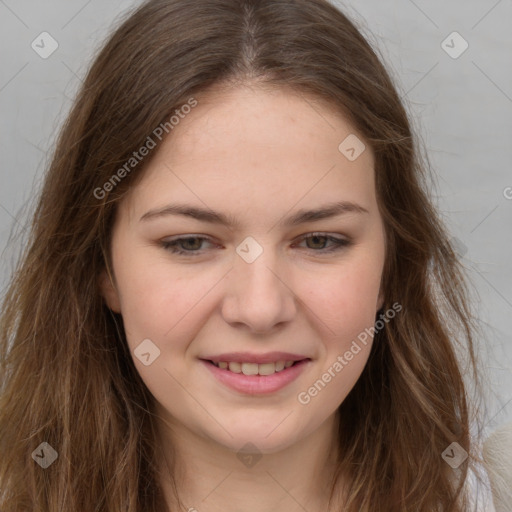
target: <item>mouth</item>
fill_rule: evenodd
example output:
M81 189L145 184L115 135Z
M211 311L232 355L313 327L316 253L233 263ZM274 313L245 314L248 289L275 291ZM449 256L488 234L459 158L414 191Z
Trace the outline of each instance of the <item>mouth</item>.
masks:
M212 365L216 366L217 368L237 374L242 374L248 376L258 375L261 376L266 376L285 371L289 368L310 360L310 358L306 358L301 360L280 360L275 362L263 363L262 364L245 362L233 362L221 361L217 362L210 360L203 360Z
M278 391L285 388L299 377L313 361L309 358L305 358L297 361L279 361L263 364L239 362L217 362L207 359L200 359L201 363L206 367L217 381L237 392L246 395L267 395Z

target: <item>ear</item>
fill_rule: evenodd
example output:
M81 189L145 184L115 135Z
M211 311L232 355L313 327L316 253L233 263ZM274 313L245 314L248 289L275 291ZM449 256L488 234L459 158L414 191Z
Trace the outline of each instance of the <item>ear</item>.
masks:
M382 288L381 288L379 292L376 311L379 311L382 307L384 303L384 294Z
M100 275L99 280L99 284L102 295L108 307L113 311L120 314L121 310L119 296L112 279L107 273L105 269L103 269Z

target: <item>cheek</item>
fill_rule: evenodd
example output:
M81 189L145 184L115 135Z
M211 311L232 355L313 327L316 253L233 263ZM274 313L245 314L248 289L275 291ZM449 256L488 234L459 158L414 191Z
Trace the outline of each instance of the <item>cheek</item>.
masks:
M301 296L307 306L323 323L328 338L332 338L333 343L338 343L342 340L346 341L356 336L367 327L372 326L375 320L377 299L380 285L380 273L362 260L354 264L341 265L336 269L331 269L324 274L305 275Z
M315 286L309 287L305 294L307 308L314 312L315 324L313 328L320 337L319 367L308 388L302 390L303 394L298 397L300 403L312 403L316 414L322 415L325 407L333 411L341 404L359 379L367 362L372 344L372 338L370 328L374 327L376 313L375 309L379 286L379 278L370 278L366 268L361 268L351 267L350 271L342 271L323 280L316 280Z
M167 333L171 336L175 326L179 325L180 319L186 320L188 314L206 293L205 282L198 279L189 279L178 273L177 267L173 268L160 258L149 260L142 250L140 256L133 252L129 258L118 258L116 274L118 283L122 315L129 343L132 348L143 339L147 338L154 339L159 345Z
M125 261L119 275L122 315L128 345L135 367L151 393L161 402L165 402L168 396L174 396L178 402L182 392L179 382L185 382L187 378L183 363L189 345L202 327L204 311L204 297L212 287L204 277L199 276L193 279L177 275L176 270L171 271L170 266L156 261L152 264L138 265L136 261ZM137 355L151 352L151 362L147 366Z
M157 362L173 368L177 360L173 355L180 354L180 359L185 354L192 340L196 338L212 314L215 307L216 287L221 285L220 281L225 273L224 269L203 271L193 265L185 266L170 265L168 261L159 258L149 261L146 255L140 262L133 258L123 262L120 268L119 277L122 313L128 344L132 352L145 339L151 339L159 348L162 354Z

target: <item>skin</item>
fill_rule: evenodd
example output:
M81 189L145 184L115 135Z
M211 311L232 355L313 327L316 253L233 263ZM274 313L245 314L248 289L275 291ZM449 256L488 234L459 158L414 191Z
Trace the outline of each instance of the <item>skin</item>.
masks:
M103 274L101 284L104 298L111 309L122 315L134 364L155 399L162 445L162 484L169 504L173 503L166 461L177 460L179 495L186 506L202 512L327 510L328 485L336 451L336 410L356 383L368 359L372 339L306 406L298 402L298 393L306 391L347 351L359 333L374 325L376 312L382 305L381 280L386 250L384 226L377 205L374 177L374 156L369 146L355 161L350 161L337 149L342 140L358 131L330 106L287 89L239 86L235 88L213 89L196 97L199 103L157 148L141 180L120 203L112 235L113 283ZM236 392L217 381L197 358L232 351L266 352L275 350L293 352L313 359L297 379L272 395L260 396ZM146 212L178 201L232 215L241 225L231 228L172 214L140 222ZM301 209L313 209L341 199L366 207L368 213L349 213L293 227L281 227L277 222ZM201 254L193 256L173 254L160 243L178 235L208 236L211 241L193 240L178 247ZM161 354L147 367L132 353L144 339L151 339ZM235 250L247 236L254 237L264 252L249 264ZM251 467L242 464L236 453L250 441L263 457ZM352 240L351 245L326 254L334 244L326 239L301 238L315 232Z

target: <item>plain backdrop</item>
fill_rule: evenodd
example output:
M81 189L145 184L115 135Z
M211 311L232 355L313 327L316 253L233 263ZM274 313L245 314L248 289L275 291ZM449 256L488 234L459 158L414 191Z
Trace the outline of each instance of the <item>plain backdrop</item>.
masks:
M512 421L512 178L512 0L414 0L347 0L336 2L357 24L380 54L395 80L415 126L427 150L437 183L434 199L458 247L477 293L474 302L487 339L479 341L479 351L488 373L492 394L486 404L488 418L485 429L490 432L506 421ZM141 2L124 0L0 0L1 65L0 70L0 151L2 155L0 170L0 289L3 293L25 239L11 239L12 234L22 234L43 176L52 145L93 56L120 14ZM45 52L58 43L58 48L45 59L31 46L45 37Z

